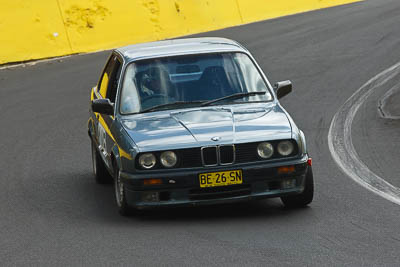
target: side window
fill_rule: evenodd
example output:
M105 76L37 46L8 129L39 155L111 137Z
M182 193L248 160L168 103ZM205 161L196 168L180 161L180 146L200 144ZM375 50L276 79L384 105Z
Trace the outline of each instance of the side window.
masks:
M110 66L113 65L113 61L115 57L116 56L111 56L109 60L108 61L99 83L98 88L100 94L104 99L106 96L106 94L109 81Z
M104 98L109 98L111 102L115 102L116 91L118 82L118 78L121 67L121 63L120 62L116 56L111 56L106 66L102 77L98 86L100 95Z
M106 97L109 98L112 103L116 102L115 101L118 86L118 82L121 71L122 64L121 63L116 56L114 59L115 63L113 69L112 69L109 81L108 86Z

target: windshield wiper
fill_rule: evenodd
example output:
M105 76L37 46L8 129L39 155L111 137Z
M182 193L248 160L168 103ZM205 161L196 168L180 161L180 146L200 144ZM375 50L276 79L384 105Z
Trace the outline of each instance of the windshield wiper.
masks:
M203 103L205 101L178 101L176 102L168 103L155 106L145 109L139 112L142 113L150 112L154 111L161 110L164 108L172 107L176 107L188 105L195 104Z
M265 91L257 91L259 92L254 92L238 93L230 95L212 100L202 103L201 106L208 106L217 102L223 101L226 100L231 100L238 99L249 96L262 95L263 95L267 92Z

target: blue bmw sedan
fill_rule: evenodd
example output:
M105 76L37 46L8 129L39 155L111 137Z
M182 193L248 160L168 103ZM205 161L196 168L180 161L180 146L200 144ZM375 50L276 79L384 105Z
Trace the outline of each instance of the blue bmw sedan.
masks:
M313 200L314 186L311 159L308 154L304 135L281 105L278 100L292 91L291 81L279 82L272 86L248 50L237 42L223 38L189 38L132 45L116 49L110 55L97 85L92 88L88 132L91 142L93 170L97 183L114 183L117 208L121 215L127 215L138 209L165 206L186 206L227 203L256 199L280 197L286 207L300 207L308 205Z

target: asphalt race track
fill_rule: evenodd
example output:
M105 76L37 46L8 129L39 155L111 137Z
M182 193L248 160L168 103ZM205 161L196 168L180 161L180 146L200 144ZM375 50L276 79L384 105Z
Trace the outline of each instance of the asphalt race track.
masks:
M139 265L198 266L204 265L235 266L249 265L294 266L400 266L400 206L372 192L354 181L339 168L328 147L328 134L331 120L346 100L371 78L400 61L400 0L371 0L203 34L201 36L223 36L241 41L252 52L272 83L290 78L294 85L294 92L281 101L306 135L313 161L316 190L315 200L308 209L286 210L278 199L231 205L151 211L136 217L124 218L117 214L112 186L96 185L91 172L90 143L87 134L88 107L90 87L96 83L109 52L81 55L25 66L0 69L1 153L0 162L0 265ZM352 140L359 157L369 169L396 187L400 188L400 120L383 119L378 112L378 102L388 90L400 82L399 74L370 94L355 116L352 127Z

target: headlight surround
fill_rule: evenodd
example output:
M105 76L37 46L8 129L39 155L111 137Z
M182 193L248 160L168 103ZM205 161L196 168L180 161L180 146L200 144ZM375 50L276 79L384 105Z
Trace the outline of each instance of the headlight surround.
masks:
M154 154L150 153L145 153L141 155L140 156L138 161L141 167L145 169L149 169L153 168L156 164L156 158Z
M288 156L293 153L294 149L294 146L292 142L287 140L286 141L282 141L278 143L277 148L278 153L282 156Z
M162 153L161 152L160 160L161 164L165 167L167 168L171 168L175 166L177 162L177 156L175 152L171 151L166 151Z
M260 157L264 159L266 159L271 158L274 153L274 148L272 144L268 142L263 142L259 144L258 144L257 148L257 152Z

